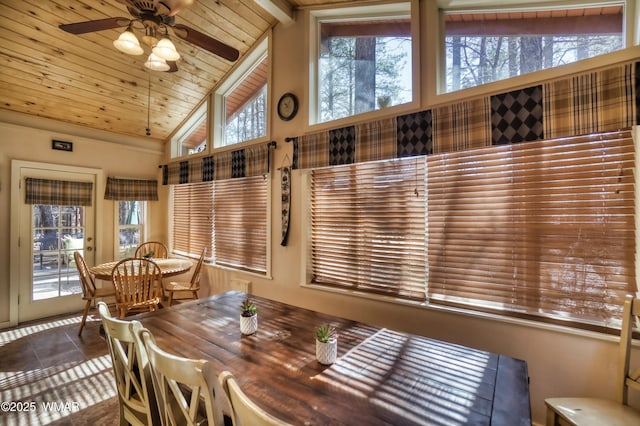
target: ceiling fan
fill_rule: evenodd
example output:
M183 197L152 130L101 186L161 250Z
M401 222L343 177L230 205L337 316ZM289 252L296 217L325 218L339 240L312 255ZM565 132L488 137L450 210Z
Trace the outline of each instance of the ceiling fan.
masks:
M169 27L176 36L201 48L230 61L236 61L239 56L239 51L232 47L183 24L175 23L175 15L180 11L190 6L196 0L117 0L121 3L125 4L132 18L116 17L59 25L60 29L73 34L81 34L123 27L128 27L114 43L115 47L122 52L133 55L141 55L144 51L133 32L134 24L140 23L145 33L142 37L143 42L153 49L145 63L146 67L153 70L170 72L177 71L176 62L180 57L169 37Z

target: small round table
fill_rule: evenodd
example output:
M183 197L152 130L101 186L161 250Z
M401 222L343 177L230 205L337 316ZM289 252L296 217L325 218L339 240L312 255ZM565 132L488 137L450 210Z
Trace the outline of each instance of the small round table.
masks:
M163 258L151 258L151 260L159 266L163 278L169 277L181 274L189 271L192 266L192 262L186 259L170 258L165 259ZM112 273L113 269L119 261L113 261L94 266L89 269L96 279L111 281Z

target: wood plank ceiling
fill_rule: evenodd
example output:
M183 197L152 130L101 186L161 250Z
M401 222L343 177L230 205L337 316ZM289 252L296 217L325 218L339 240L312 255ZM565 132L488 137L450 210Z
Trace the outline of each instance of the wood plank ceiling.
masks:
M113 17L130 17L125 4L118 0L0 0L0 66L0 108L27 114L44 117L125 135L145 136L149 111L151 139L163 142L232 67L232 63L175 36L171 38L182 57L178 62L179 71L172 73L148 71L143 65L150 50L145 45L145 55L129 56L116 50L112 43L125 28L112 29L79 35L69 34L59 29L57 25ZM174 22L190 26L239 50L241 59L254 43L278 21L253 0L196 0L193 5L177 14ZM289 4L294 8L339 1L290 0ZM134 30L139 39L143 35L141 30Z

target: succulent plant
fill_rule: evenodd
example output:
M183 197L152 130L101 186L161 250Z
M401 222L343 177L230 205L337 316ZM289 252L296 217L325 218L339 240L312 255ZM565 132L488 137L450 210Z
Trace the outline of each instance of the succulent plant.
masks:
M241 307L242 313L240 314L244 317L250 317L256 314L258 310L257 309L256 305L247 298L242 302Z
M335 338L336 338L337 334L335 328L328 323L324 323L317 327L315 333L317 340L323 343L326 343Z

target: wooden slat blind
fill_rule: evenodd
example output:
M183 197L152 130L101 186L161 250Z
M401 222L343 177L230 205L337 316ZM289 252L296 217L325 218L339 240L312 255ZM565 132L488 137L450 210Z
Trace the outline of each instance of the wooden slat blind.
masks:
M450 303L565 321L573 321L591 327L615 327L625 295L636 291L634 256L635 251L634 206L634 148L631 132L625 131L591 136L532 142L438 155L428 156L428 230L429 295L431 303Z
M425 253L425 225L424 158L402 159L319 169L312 171L311 198L312 202L311 223L313 283L370 292L411 299L424 299L426 294Z
M267 270L267 209L268 181L263 175L250 177L230 179L214 182L215 196L213 208L215 226L214 235L215 246L214 259L217 265L225 266L264 274Z
M177 253L198 257L205 246L209 254L213 252L212 241L213 219L213 182L201 182L178 185L173 185L172 234L172 250Z

